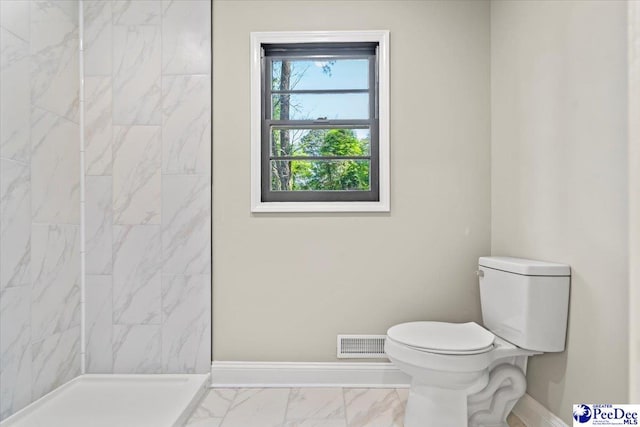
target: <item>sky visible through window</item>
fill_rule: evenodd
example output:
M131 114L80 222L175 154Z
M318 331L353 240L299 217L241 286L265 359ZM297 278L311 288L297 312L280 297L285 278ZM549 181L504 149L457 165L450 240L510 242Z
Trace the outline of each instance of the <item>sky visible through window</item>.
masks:
M329 62L320 60L314 61L292 61L292 89L297 90L330 89L368 89L369 82L368 59L346 59ZM290 113L292 119L316 119L322 117L329 119L367 119L369 105L368 94L364 93L354 94L332 94L324 95L308 94L292 95L291 103L294 107ZM369 130L361 129L355 129L356 136L360 139L369 137ZM281 61L273 61L273 75L275 79L280 73ZM274 90L277 88L274 81Z

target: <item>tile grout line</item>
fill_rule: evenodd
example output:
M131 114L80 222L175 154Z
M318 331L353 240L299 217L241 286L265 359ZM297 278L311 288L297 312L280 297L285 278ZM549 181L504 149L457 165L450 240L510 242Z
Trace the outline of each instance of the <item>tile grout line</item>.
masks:
M110 128L110 140L109 142L111 150L110 166L111 170L110 178L111 184L111 194L109 204L109 208L111 215L111 221L110 228L112 240L111 243L111 278L110 282L111 294L111 321L109 326L111 334L111 342L109 343L111 355L111 373L116 373L115 334L115 314L114 310L116 297L114 284L116 276L115 263L116 258L114 232L115 226L114 197L116 189L114 184L115 172L114 145L116 125L114 122L114 99L116 76L116 72L115 67L116 63L115 58L114 16L113 3L109 2L107 8L108 21L105 25L109 31L110 47L110 69L107 75L110 79L109 83L111 95L109 108L110 122L108 125Z
M402 409L402 420L404 423L404 416L406 412L406 402L403 406L403 401L399 393L397 388L394 388L394 391ZM394 421L395 423L395 420Z
M222 418L221 417L220 426L218 427L223 427L224 423L225 420L232 407L233 407L239 393L242 389L236 389L233 397ZM214 390L216 389L212 389L210 390Z
M343 400L344 410L344 414L345 426L349 427L348 426L347 405L346 398L346 389L345 387L341 387Z
M160 323L159 327L160 353L160 358L161 372L165 371L164 363L163 334L165 318L164 307L165 298L162 279L165 267L164 263L165 255L163 240L164 217L163 212L163 197L164 179L162 174L163 156L163 150L164 136L163 132L164 122L164 118L162 106L163 102L163 81L162 77L163 71L163 62L164 58L163 54L164 42L164 3L159 5L160 12L159 21L160 54L159 75L160 96L157 108L159 109L160 121L158 130L159 134L159 142L160 160L159 164L160 184L160 258L160 277L159 281L160 289Z
M287 402L285 406L285 411L283 417L282 427L285 427L286 425L287 419L287 415L289 411L289 407L291 399L292 393L293 388L288 388L288 391Z
M85 277L86 263L85 228L86 224L85 211L85 173L84 169L85 165L84 114L85 101L84 96L84 4L83 0L79 0L78 5L78 21L79 49L78 53L79 79L79 134L80 140L80 295L80 308L81 312L80 325L80 371L82 375L86 373L86 292L86 282Z

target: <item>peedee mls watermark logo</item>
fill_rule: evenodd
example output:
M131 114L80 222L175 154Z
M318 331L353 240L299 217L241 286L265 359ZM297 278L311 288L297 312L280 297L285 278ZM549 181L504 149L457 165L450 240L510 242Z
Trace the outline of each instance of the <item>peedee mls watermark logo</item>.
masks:
M573 404L573 426L613 426L638 425L639 421L640 405L595 404Z

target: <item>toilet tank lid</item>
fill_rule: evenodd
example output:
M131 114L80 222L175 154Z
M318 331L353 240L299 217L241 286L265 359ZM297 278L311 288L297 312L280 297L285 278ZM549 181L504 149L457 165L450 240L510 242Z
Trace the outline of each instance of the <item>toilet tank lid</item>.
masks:
M511 257L492 256L490 257L479 257L479 265L485 267L528 276L570 276L570 266L565 264L556 263L527 259Z

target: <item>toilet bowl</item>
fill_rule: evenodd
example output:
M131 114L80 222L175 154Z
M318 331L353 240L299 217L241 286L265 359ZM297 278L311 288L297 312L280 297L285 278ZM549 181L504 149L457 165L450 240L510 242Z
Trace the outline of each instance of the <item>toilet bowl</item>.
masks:
M526 389L526 366L528 357L547 351L562 351L564 347L570 271L567 265L512 258L482 257L479 272L484 327L474 322L456 323L429 321L410 322L393 326L386 332L385 351L390 360L412 379L404 422L404 427L507 427L506 418Z
M388 357L399 369L411 376L412 382L409 401L405 414L405 427L416 425L425 426L449 426L454 427L471 425L484 426L506 426L506 416L527 388L521 366L527 357L539 353L517 347L500 338L473 322L459 324L439 322L412 322L394 326L388 331L385 348ZM503 385L502 397L495 402L493 394L476 400L475 405L469 405L468 400L489 387L492 368L498 367L505 372L504 364L511 367L510 374L501 374L502 384L508 379L511 383ZM487 411L491 408L490 418L496 421L491 424L472 424L467 422L476 412ZM429 337L438 337L432 342Z

